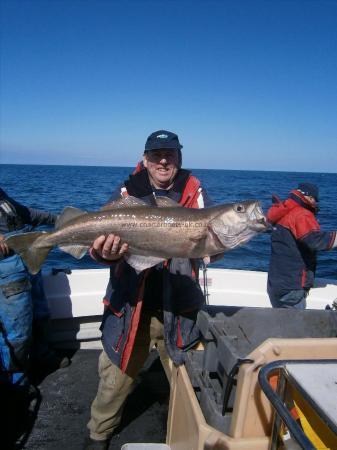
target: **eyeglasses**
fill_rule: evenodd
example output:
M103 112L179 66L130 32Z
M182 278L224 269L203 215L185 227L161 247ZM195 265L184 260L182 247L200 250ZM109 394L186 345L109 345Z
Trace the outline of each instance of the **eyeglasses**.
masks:
M179 153L175 150L171 150L167 151L163 150L157 150L159 151L153 150L155 151L147 151L145 154L148 160L151 161L159 161L163 159L170 161L174 161L177 160L178 154Z

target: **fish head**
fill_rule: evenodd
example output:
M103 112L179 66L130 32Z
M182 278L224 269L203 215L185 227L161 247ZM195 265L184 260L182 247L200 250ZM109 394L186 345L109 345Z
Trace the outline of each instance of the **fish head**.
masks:
M225 205L222 211L211 221L209 225L212 231L217 237L225 249L231 249L248 241L257 233L262 232L267 230L268 226L267 220L263 213L260 203L254 199L242 202Z

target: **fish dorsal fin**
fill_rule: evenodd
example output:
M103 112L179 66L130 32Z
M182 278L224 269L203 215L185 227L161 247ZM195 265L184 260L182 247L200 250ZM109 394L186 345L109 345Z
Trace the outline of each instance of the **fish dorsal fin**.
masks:
M158 207L181 207L181 205L172 199L168 197L162 196L158 197L156 197L156 203Z
M64 208L64 209L61 214L57 219L55 225L55 229L58 229L65 225L65 224L71 220L80 216L85 216L83 215L89 214L87 212L75 207L67 206L69 207Z
M125 208L138 206L149 206L147 203L142 200L132 196L127 196L114 201L110 202L102 207L101 211L119 208Z

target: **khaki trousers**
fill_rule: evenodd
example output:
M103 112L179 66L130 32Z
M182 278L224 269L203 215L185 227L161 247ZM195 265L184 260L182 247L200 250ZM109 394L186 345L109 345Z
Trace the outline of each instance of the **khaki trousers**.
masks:
M95 440L106 440L111 436L120 423L125 402L128 396L133 389L136 377L140 370L143 366L151 348L154 346L157 348L160 358L168 379L170 379L169 357L166 352L164 344L163 325L162 311L144 311L141 315L140 321L132 354L126 372L122 373L120 369L111 362L104 350L102 352L99 358L99 365L98 369L100 379L97 394L91 406L91 418L88 424L90 432L90 437Z

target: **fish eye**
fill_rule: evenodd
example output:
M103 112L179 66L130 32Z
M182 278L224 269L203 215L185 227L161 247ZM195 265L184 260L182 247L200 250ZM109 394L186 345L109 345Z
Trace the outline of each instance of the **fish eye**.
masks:
M240 213L244 213L245 212L245 208L244 205L240 204L236 204L234 208L236 212Z

